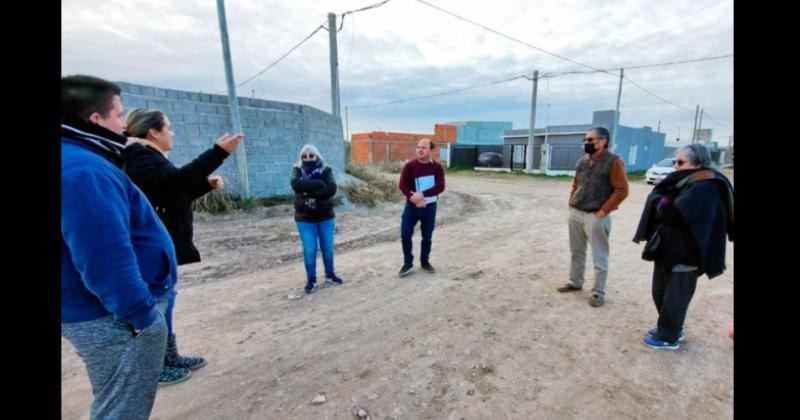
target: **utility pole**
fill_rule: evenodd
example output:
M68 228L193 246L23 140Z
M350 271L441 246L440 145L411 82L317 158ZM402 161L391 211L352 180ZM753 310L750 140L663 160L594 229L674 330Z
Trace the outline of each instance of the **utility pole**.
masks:
M692 135L690 143L694 143L695 141L697 129L697 125L699 110L699 105L700 104L696 105L696 110L694 122Z
M703 108L701 108L700 111L698 125L697 129L698 133L698 137L697 141L699 142L699 132L702 128L703 110ZM707 140L706 144L708 142Z
M446 124L444 126L444 139L443 137L444 146L448 145L447 144L447 132L448 128ZM441 146L439 149L439 154L441 160Z
M661 120L659 120L658 124L657 133L660 133Z
M533 165L534 137L535 139L535 123L536 105L538 82L538 69L533 74L533 82L530 117L530 128L529 137L526 149L526 165L525 172L529 174L532 173Z
M621 96L622 87L624 75L624 68L620 70L620 76L618 90L618 94L616 104L613 128L611 135L611 151L614 152L617 147L616 140L619 122L619 111Z
M352 143L350 138L349 129L349 123L348 108L346 105L345 110L345 122L346 130L345 147L346 149L345 164L349 163L352 159Z
M231 56L228 37L224 0L217 0L217 8L220 30L227 87L231 113L231 117L234 134L243 132L235 83L233 77ZM238 169L241 197L246 198L250 197L249 188L248 175L244 142L242 142L237 149L236 154L236 160Z
M340 111L338 65L338 59L336 19L336 15L333 13L328 13L328 20L329 43L330 51L330 60L331 82L332 114L337 117L341 118Z

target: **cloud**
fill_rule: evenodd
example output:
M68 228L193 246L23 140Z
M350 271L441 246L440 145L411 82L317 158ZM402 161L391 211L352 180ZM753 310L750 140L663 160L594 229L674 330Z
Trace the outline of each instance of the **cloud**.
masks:
M342 30L337 33L342 107L390 101L473 86L522 74L588 70L587 68L504 38L412 0L394 0L379 8L346 16ZM678 0L656 4L635 0L595 0L555 1L497 0L493 2L466 2L455 0L426 0L435 5L530 44L593 67L613 68L733 53L733 1ZM111 79L186 90L222 93L226 91L216 6L204 0L62 0L62 74L87 73ZM225 2L235 79L239 84L271 64L321 24L327 25L327 12L341 13L371 4L373 0L239 0ZM527 128L530 111L531 81L515 81L446 96L369 109L352 109L349 116L350 131L394 130L430 132L436 122L472 120L511 120L516 128ZM725 140L732 134L733 74L731 58L676 66L626 70L627 77L665 99L693 111L698 103L721 125L706 119L716 137ZM237 91L240 95L307 104L326 111L330 110L330 77L327 30L320 31L277 65ZM539 82L537 125L591 122L591 111L615 107L618 77L602 74L564 75ZM693 113L660 100L625 82L621 102L622 125L655 127L660 119L669 139L687 135L694 119Z

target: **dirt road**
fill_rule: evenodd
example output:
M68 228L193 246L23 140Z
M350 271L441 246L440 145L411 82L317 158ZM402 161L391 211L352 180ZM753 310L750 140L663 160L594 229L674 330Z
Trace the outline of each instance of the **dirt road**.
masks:
M399 241L400 203L338 212L336 268L346 285L322 287L309 297L301 293L305 275L291 209L286 206L221 217L197 217L195 238L205 261L181 268L175 323L182 353L207 357L209 363L186 382L159 389L152 419L354 419L354 409L365 409L373 419L487 419L510 418L565 419L573 418L612 419L732 419L733 345L726 333L732 316L733 258L729 243L727 273L713 280L701 277L686 321L686 342L678 352L651 350L640 343L644 332L657 321L650 294L652 265L640 259L641 246L630 242L645 198L651 187L641 181L631 182L631 195L613 215L610 269L605 307L589 307L587 291L563 295L554 290L568 278L567 198L570 182L526 177L449 175L446 192L441 198L431 260L438 272L432 275L418 270L402 280L396 274L403 260ZM62 414L66 419L87 418L92 395L83 365L69 343L62 339ZM328 400L319 406L310 403L320 393ZM419 251L419 230L414 237L416 256Z

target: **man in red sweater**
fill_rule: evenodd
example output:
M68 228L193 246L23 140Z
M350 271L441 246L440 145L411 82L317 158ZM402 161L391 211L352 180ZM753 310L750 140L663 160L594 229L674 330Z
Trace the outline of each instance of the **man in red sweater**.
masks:
M404 263L399 272L400 277L408 275L413 269L412 238L414 229L418 221L420 222L422 239L420 260L422 269L430 273L436 272L429 260L431 249L438 197L445 189L445 180L443 166L431 158L431 152L436 145L428 138L423 138L418 143L416 149L417 159L407 161L402 170L399 183L399 189L405 196L407 201L402 215L401 228L401 235L404 258Z

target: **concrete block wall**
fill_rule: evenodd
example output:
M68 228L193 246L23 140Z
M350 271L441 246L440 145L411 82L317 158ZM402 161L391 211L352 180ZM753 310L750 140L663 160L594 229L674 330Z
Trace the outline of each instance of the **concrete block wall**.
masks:
M315 145L338 176L345 171L345 143L343 137L341 120L328 113L307 105L239 97L239 106L245 138L243 143L245 148L250 192L251 196L264 197L292 193L289 178L292 165L297 161L300 148L307 143ZM178 166L184 165L212 146L224 132L233 133L227 95L192 92L141 85L124 82L116 82L121 87L123 104L126 111L136 107L159 108L167 114L175 133L170 159ZM215 173L223 175L231 192L238 194L240 190L238 169L235 154L227 158L225 162Z

